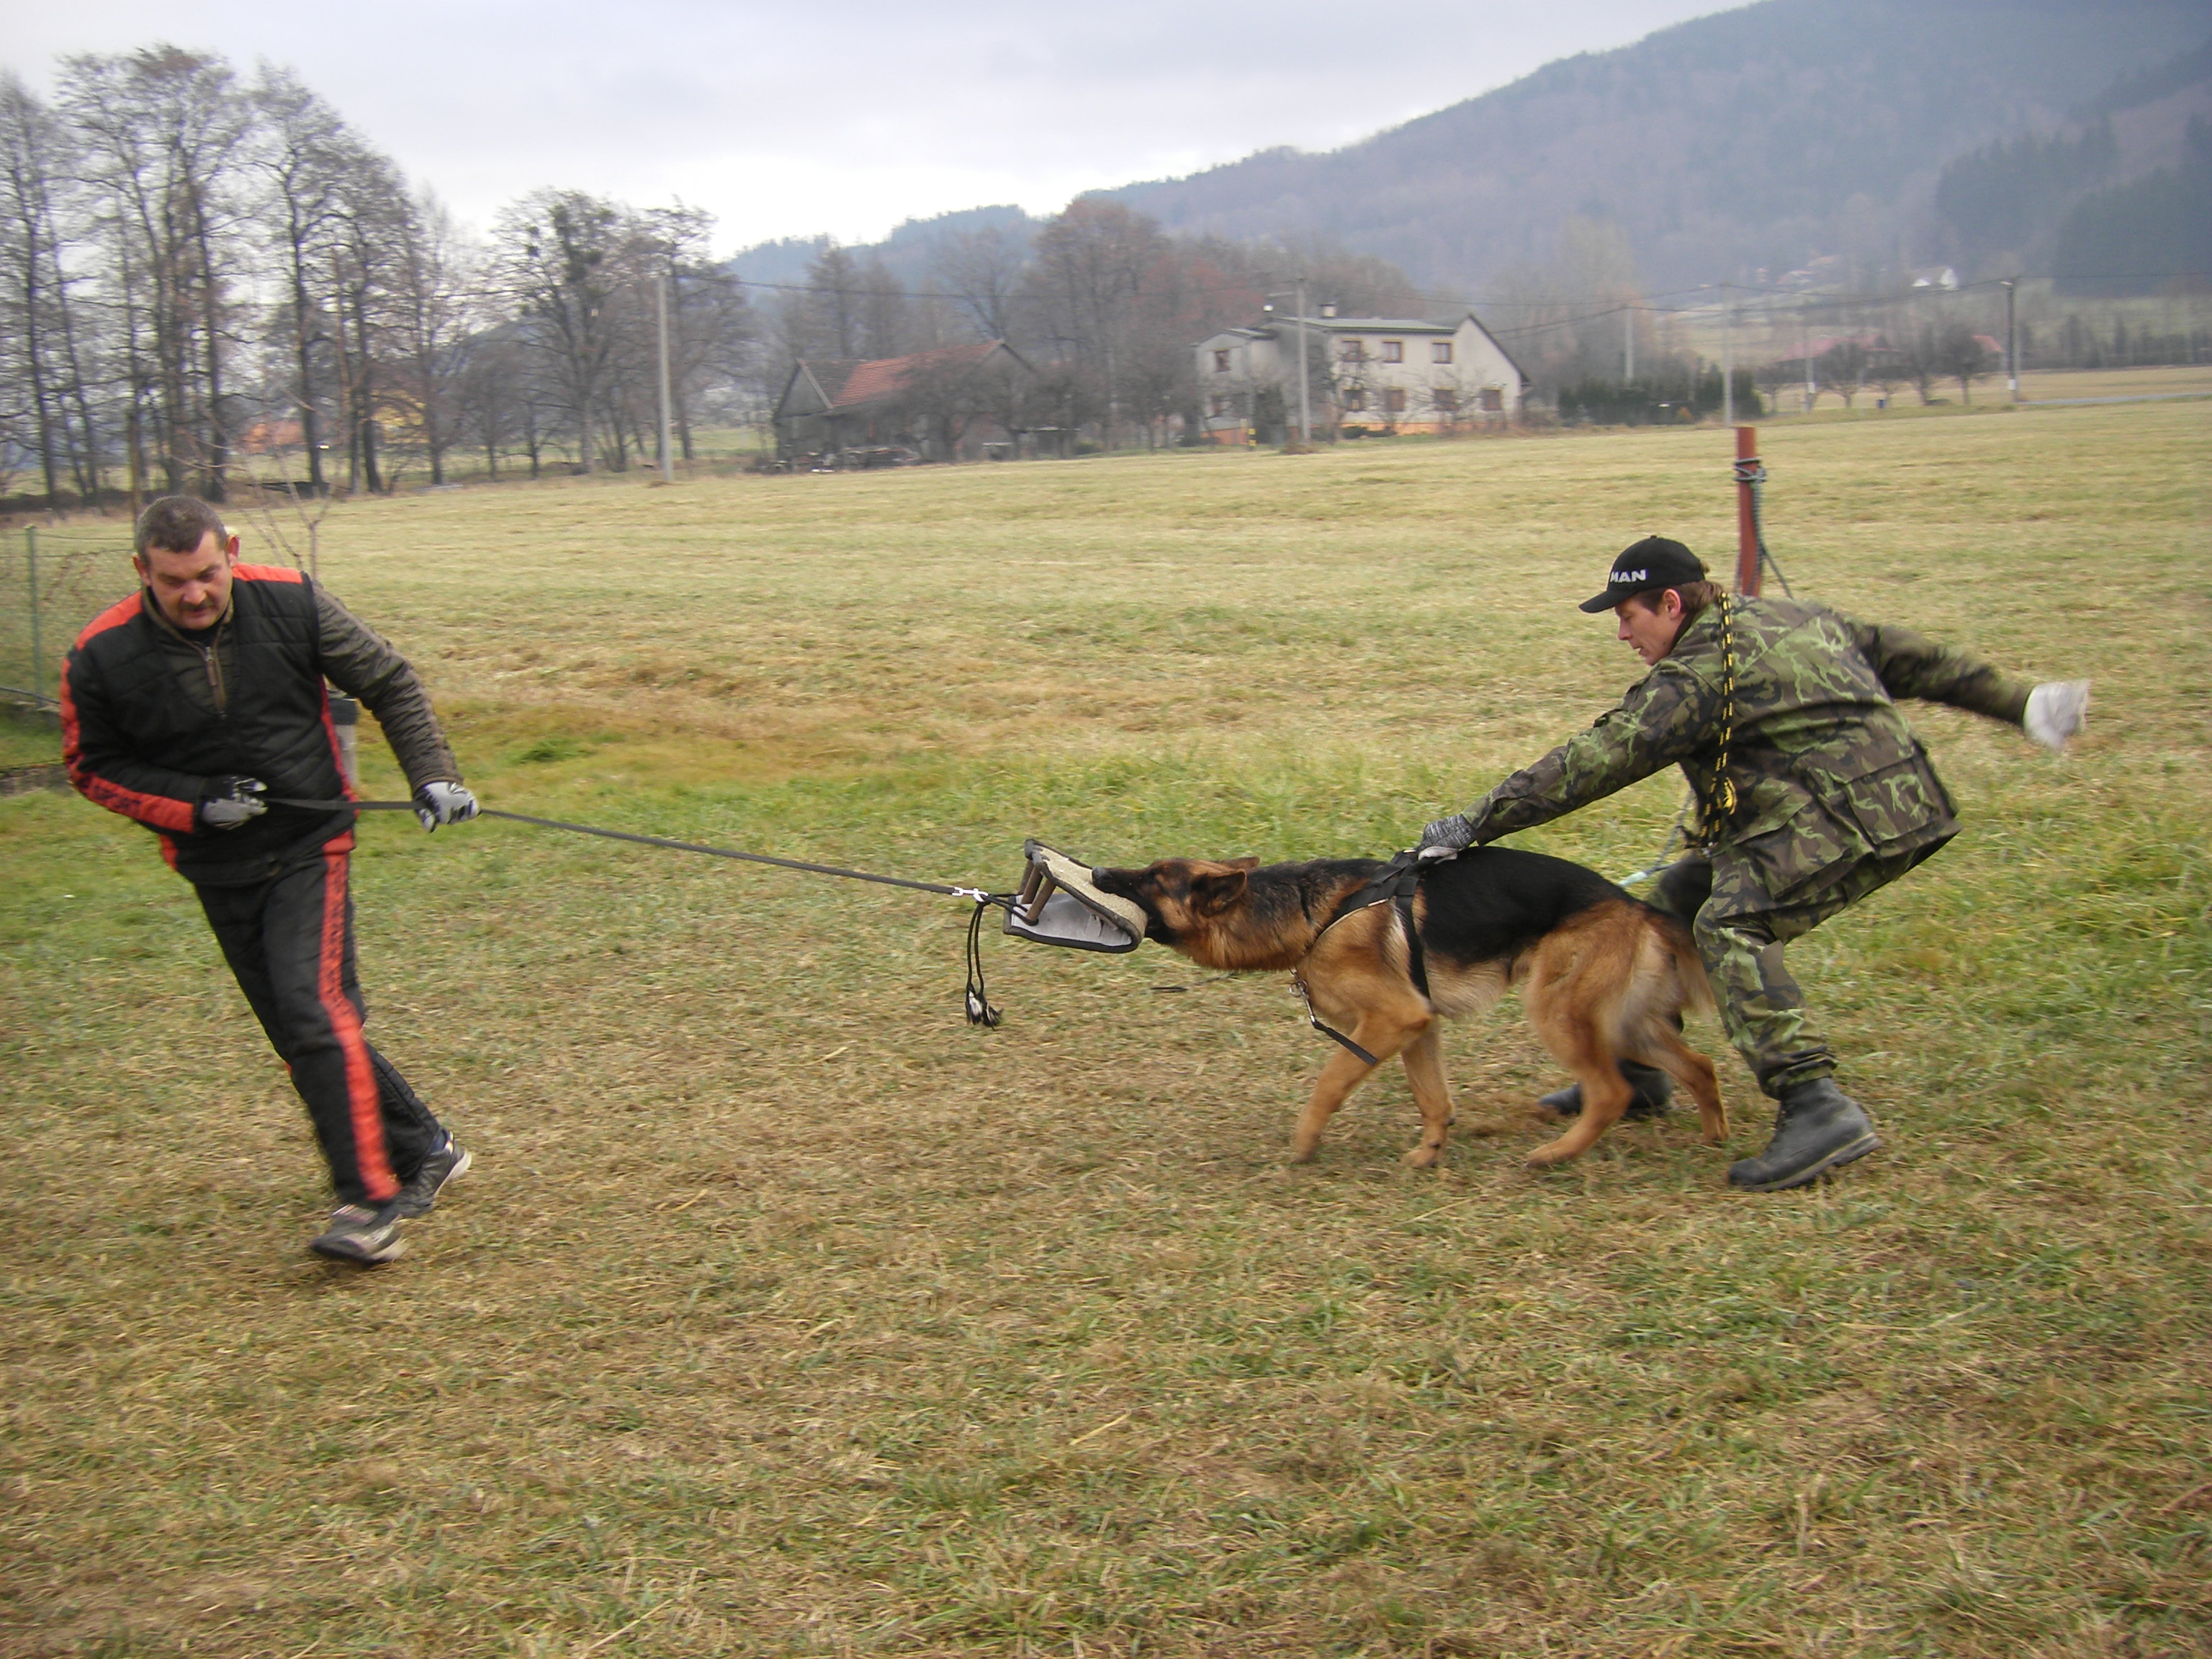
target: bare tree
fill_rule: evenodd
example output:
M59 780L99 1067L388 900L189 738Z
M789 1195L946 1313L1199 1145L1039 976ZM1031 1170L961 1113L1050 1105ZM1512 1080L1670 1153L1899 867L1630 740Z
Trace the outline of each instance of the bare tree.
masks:
M1969 325L1962 322L1947 325L1936 335L1933 344L1933 368L1940 377L1955 380L1960 386L1963 403L1971 404L1971 383L1990 374L1995 356Z
M151 401L167 483L173 489L194 487L210 500L222 500L229 449L222 422L233 291L242 259L242 153L252 115L251 101L239 96L233 72L222 60L161 44L122 56L82 55L64 59L61 103L87 149L88 179L99 193L121 299L134 415Z
M862 276L859 262L832 239L810 266L800 318L805 332L801 356L852 360L865 356L861 344L867 329L862 307Z
M1027 237L1005 226L993 225L972 230L950 232L939 239L931 262L938 279L957 297L957 304L980 340L1008 339L1015 331L1014 307L1030 253Z
M577 430L580 465L588 473L598 462L595 417L604 391L614 344L610 309L617 284L617 256L623 232L622 212L615 204L580 191L540 191L502 213L495 237L507 296L530 325L528 338L543 353Z
M1103 402L1103 436L1109 447L1121 415L1139 295L1149 274L1169 249L1156 222L1119 204L1085 198L1077 200L1039 232L1023 295L1035 309L1039 329L1066 359L1097 386Z
M343 177L332 255L334 337L339 367L339 398L349 463L349 490L381 493L389 487L382 451L384 416L397 388L392 384L390 341L412 205L397 167L379 154L357 148L349 153Z
M264 191L264 228L283 289L289 334L291 402L298 413L310 489L319 494L326 490L320 391L337 375L336 363L329 363L333 283L338 258L338 232L344 215L346 173L359 148L337 112L288 70L263 65L252 93L261 114L261 131L252 156Z
M651 210L640 216L641 228L668 285L672 415L682 457L694 459L694 426L702 403L717 388L728 387L754 370L757 340L755 321L742 286L710 255L713 216L700 209Z
M1841 340L1833 344L1815 360L1814 366L1817 386L1838 394L1846 410L1852 408L1856 396L1864 387L1869 367L1869 354L1865 347L1852 340Z
M390 334L393 363L392 404L404 415L424 450L433 484L444 483L444 457L454 441L459 422L458 396L476 313L479 259L476 250L460 239L445 207L427 191L405 205L393 262Z
M55 115L11 73L0 76L0 360L9 386L20 388L29 406L21 413L27 443L37 453L49 507L58 504L65 469L80 500L90 500L99 487L98 445L80 342L81 321L66 262L64 198L76 161L68 132Z

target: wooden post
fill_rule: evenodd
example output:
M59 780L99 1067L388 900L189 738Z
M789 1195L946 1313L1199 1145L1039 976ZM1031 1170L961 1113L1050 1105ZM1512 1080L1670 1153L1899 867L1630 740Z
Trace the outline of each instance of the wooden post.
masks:
M1738 425L1735 428L1735 474L1737 492L1738 552L1735 587L1738 593L1747 597L1759 597L1762 574L1753 479L1759 465L1755 427Z
M39 589L36 526L27 526L25 529L27 563L27 582L31 643L30 690L44 697L45 659L43 651L40 597Z

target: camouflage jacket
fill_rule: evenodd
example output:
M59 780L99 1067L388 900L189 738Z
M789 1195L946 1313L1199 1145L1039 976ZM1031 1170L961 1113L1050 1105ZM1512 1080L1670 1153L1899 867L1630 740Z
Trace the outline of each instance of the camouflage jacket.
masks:
M1717 876L1746 877L1778 900L1811 896L1868 855L1930 852L1958 832L1954 805L1893 700L1906 696L1942 702L2020 726L2031 685L1908 630L1866 624L1814 604L1787 599L1727 599L1735 663L1734 719L1728 771L1737 797L1732 814L1715 810L1726 669L1721 606L1708 606L1683 628L1672 652L1592 726L1497 786L1468 811L1477 844L1551 821L1674 763L1681 766L1703 810Z

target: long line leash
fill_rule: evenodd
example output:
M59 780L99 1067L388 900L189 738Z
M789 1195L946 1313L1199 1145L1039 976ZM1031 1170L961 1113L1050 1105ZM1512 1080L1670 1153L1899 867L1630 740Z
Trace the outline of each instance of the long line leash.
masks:
M982 888L922 881L752 852L543 817L479 805L476 815L592 836L741 861L758 863L811 873L969 899L974 903L967 939L967 982L963 1006L969 1024L988 1027L997 1027L1004 1016L988 999L981 952L981 923L988 908L1009 908L1016 895L994 894ZM270 797L270 804L313 811L397 811L418 810L412 800L325 800Z

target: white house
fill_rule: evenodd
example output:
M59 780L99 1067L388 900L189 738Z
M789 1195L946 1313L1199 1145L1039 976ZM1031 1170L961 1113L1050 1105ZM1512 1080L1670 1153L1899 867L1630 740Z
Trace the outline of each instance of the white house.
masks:
M1308 363L1307 390L1316 433L1338 428L1404 433L1464 430L1510 422L1519 415L1528 379L1475 316L1470 312L1455 322L1323 317L1274 319L1259 327L1225 329L1195 348L1201 425L1212 441L1240 441L1259 416L1262 425L1280 418L1286 431L1295 434L1299 422L1298 339L1303 324Z

